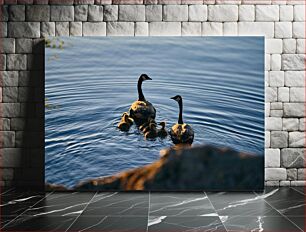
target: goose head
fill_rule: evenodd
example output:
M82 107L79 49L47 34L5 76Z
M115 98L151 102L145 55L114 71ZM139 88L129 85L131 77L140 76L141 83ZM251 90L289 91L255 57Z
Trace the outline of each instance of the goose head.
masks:
M147 74L141 74L141 76L139 78L141 81L152 80Z
M178 102L182 100L182 97L180 95L176 95L176 96L170 98Z

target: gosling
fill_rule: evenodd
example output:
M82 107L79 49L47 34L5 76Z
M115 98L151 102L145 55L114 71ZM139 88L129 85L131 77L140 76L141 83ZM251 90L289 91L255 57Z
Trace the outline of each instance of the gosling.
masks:
M157 133L158 137L163 138L167 137L168 133L165 127L166 126L166 122L160 122L159 125L163 127L157 131Z
M125 131L125 132L129 131L130 128L133 123L133 118L132 120L126 112L124 113L123 113L120 123L119 122L118 127L121 131Z

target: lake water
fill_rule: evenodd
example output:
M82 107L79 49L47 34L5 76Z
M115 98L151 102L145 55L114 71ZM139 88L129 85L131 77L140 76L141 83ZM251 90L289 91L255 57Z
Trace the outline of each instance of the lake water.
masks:
M194 144L210 144L230 147L237 150L263 155L264 151L264 37L147 37L143 38L111 37L94 37L90 38L70 37L61 37L60 41L64 41L63 49L46 48L46 77L45 94L50 107L46 108L45 121L45 176L48 183L62 184L69 187L89 178L112 175L118 172L150 163L159 158L159 150L173 145L170 139L146 141L134 125L128 133L119 131L116 127L123 112L128 111L131 103L137 99L137 81L140 74L146 73L154 80L143 82L143 90L145 97L157 108L157 121L167 121L167 129L178 120L178 103L168 98L178 94L183 97L184 107L183 120L192 126L195 132Z

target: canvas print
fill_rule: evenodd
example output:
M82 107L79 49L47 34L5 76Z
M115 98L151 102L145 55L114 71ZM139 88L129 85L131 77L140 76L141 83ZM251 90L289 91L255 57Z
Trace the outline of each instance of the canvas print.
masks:
M261 190L264 186L264 37L96 37L53 37L45 39L45 174L46 190L112 191L198 191L202 190L211 191Z

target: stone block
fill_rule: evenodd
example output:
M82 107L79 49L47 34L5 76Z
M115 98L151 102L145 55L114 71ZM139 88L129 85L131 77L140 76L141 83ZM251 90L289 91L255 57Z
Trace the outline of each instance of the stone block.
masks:
M70 28L69 33L70 31L70 36L82 36L82 22L70 22Z
M104 22L84 22L82 32L83 30L83 36L106 36L106 23Z
M292 38L292 23L290 22L275 22L275 38Z
M286 169L284 168L266 168L265 171L265 180L269 181L273 181L286 180L287 176Z
M10 117L8 118L16 117L20 116L20 104L18 103L2 103L3 111L3 117Z
M283 103L281 102L272 102L274 103L270 103L271 110L282 110L283 108Z
M145 6L143 5L119 5L119 21L140 21L145 21Z
M9 5L2 5L0 8L0 21L8 21L9 17L9 9L8 11Z
M280 87L284 86L284 72L282 71L270 71L269 80L269 85L272 87Z
M265 186L270 187L268 186L273 186L274 187L279 186L281 181L265 181ZM242 0L245 1L247 0Z
M305 38L305 22L293 22L292 30L292 34L293 38Z
M306 186L306 181L291 181L290 184L290 186L294 187L295 186Z
M271 57L271 70L276 71L281 70L281 65L282 67L281 60L281 55L279 54L272 54Z
M55 27L55 35L58 36L69 36L69 22L56 22Z
M279 21L279 6L277 5L256 5L255 13L256 15L256 21L265 21L263 22L272 21Z
M6 55L4 54L0 54L0 70L6 70Z
M297 39L297 53L301 54L305 54L306 50L305 49L305 39Z
M163 20L166 21L188 21L188 6L186 5L165 5L163 9Z
M296 131L292 132L289 132L289 147L299 147L303 148L305 145L305 132L301 132Z
M145 8L145 20L149 22L155 21L159 22L157 21L162 21L162 6L160 5L147 5Z
M97 5L89 5L88 8L88 21L92 22L96 22L103 21L103 6Z
M222 23L212 22L203 22L202 25L202 35L205 36L219 36L223 35L223 27Z
M271 131L271 148L283 148L288 147L288 132L284 131Z
M7 69L10 70L26 70L27 66L27 56L22 54L8 54L7 57Z
M305 166L305 162L304 149L302 148L285 148L281 150L281 165L286 168L304 168Z
M63 21L65 22L70 21L74 21L74 6L52 5L51 8L51 21Z
M286 21L288 22L293 21L293 6L289 5L281 5L280 8L280 21Z
M276 168L280 167L280 150L278 149L265 149L265 167L270 168Z
M74 10L74 20L77 21L87 21L88 15L88 5L75 5Z
M294 39L283 39L283 53L295 54L294 53L296 52L296 40Z
M305 21L305 5L295 5L294 8L294 21Z
M182 25L182 36L201 36L201 23L199 22L183 22Z
M305 118L301 118L299 121L299 130L301 131L305 131L305 127L306 129L305 124Z
M302 168L298 169L298 175L297 173L298 178L296 179L301 180L306 180L306 169L305 168Z
M32 39L16 39L16 53L32 53Z
M149 31L148 31L149 29L148 22L136 22L135 25L135 36L147 36L149 35Z
M290 102L305 102L305 88L301 87L291 87L290 90Z
M282 130L282 118L272 117L269 117L265 118L265 129L269 131L276 130L274 131L281 130Z
M289 187L290 185L290 181L280 181L279 183L281 184L278 184L282 187Z
M282 57L282 69L285 70L305 70L305 54L283 54Z
M265 93L265 102L273 102L277 101L277 88L267 87L266 86ZM288 91L289 93L289 90Z
M26 17L27 21L48 22L49 20L50 22L50 6L48 5L27 5L26 10Z
M181 23L179 22L152 22L150 23L149 24L149 32L150 36L181 36Z
M188 17L189 21L206 21L207 19L207 6L205 5L189 5L188 12Z
M287 180L297 180L297 169L293 168L289 168L291 169L287 169Z
M132 22L108 22L107 25L107 35L110 36L134 36L134 23Z
M283 118L283 130L286 131L295 131L299 129L299 120L296 118Z
M3 93L2 97L2 101L8 103L13 102L17 102L18 96L18 87L4 87L2 90Z
M46 38L50 36L55 36L55 22L42 22L41 25L41 36L44 38Z
M105 5L104 8L104 14L103 12L104 17L104 21L118 21L118 5Z
M214 22L219 22L234 21L238 21L238 6L236 5L209 5L208 8L208 20Z
M10 5L9 8L9 20L12 21L19 21L17 22L25 21L25 6L23 5Z
M40 23L38 22L9 22L8 25L8 36L11 37L16 38L14 37L21 38L39 38L40 36Z
M1 146L5 148L11 148L15 147L15 132L13 131L2 131L3 136L3 140L1 144L0 145Z
M304 117L305 115L305 110L304 103L284 103L284 117Z
M0 74L1 78L2 76L2 81L1 86L7 87L18 86L18 71L1 71Z
M303 71L286 71L285 74L285 86L294 87L300 87L305 86L305 72Z
M266 39L265 42L265 52L268 53L274 54L278 53L276 54L281 54L283 50L283 41L280 39Z
M266 38L270 38L274 37L274 23L272 22L240 22L239 21L238 26L239 35L255 35L266 36Z
M271 113L271 117L282 117L283 115L283 110L271 110L270 115Z
M255 21L255 6L253 5L240 5L239 8L239 20L240 22L247 21Z
M2 43L0 47L0 53L15 53L15 39L13 38L1 38L1 41Z

